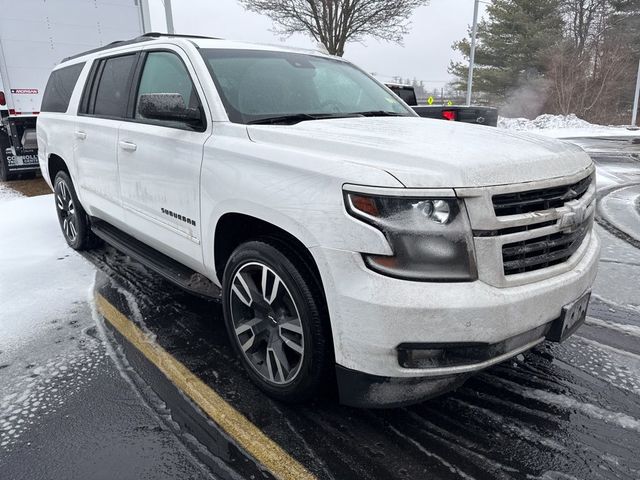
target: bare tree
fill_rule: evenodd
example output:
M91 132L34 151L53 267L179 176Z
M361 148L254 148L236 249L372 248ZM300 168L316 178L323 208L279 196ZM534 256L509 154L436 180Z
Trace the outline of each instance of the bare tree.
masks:
M637 27L640 23L640 0L562 0L563 12L565 19L565 40L553 48L549 57L547 77L551 84L547 108L560 113L574 113L590 121L604 123L624 121L627 117L637 69L637 54L640 47L640 35Z
M238 0L248 10L267 15L275 24L277 33L287 36L297 33L307 34L320 43L324 45L330 54L342 56L347 42L359 41L368 36L387 41L401 43L403 36L408 32L409 18L415 8L428 4L430 0Z

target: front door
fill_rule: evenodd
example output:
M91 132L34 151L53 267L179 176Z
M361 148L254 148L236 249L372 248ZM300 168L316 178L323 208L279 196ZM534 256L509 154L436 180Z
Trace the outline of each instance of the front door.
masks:
M202 265L200 210L200 173L204 144L209 135L210 123L206 121L203 105L200 99L204 98L192 79L195 78L188 58L178 50L165 49L142 52L142 68L131 114L134 118L121 124L119 129L117 155L120 175L121 196L125 219L134 236L195 270L201 269ZM140 98L160 94L180 95L186 108L200 109L202 121L198 123L145 117L139 110Z

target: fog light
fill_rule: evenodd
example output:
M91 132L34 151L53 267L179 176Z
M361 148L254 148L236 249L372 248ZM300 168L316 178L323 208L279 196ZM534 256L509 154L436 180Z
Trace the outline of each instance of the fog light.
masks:
M483 361L500 354L504 352L505 342L491 345L484 343L467 342L469 343L443 343L437 344L415 343L406 343L400 344L397 348L399 365L404 368L418 368L422 369L448 367L472 364Z
M398 358L400 366L407 368L430 368L442 366L445 353L444 349L414 349L398 348Z

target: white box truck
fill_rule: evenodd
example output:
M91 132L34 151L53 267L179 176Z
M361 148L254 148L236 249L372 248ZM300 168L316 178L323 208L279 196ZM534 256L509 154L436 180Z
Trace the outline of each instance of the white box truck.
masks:
M5 180L39 171L36 136L36 122L48 76L53 67L67 57L120 40L134 37L144 33L144 25L148 25L148 15L143 19L143 12L148 14L146 0L17 0L0 0L0 180Z

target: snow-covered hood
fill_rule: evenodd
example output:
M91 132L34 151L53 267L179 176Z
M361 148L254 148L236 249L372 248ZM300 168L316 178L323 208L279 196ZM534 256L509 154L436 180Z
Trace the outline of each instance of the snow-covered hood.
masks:
M579 148L570 144L529 134L509 132L490 127L414 117L359 117L355 118L307 121L289 126L248 125L247 130L253 142L273 144L283 148L313 153L327 158L375 167L388 172L408 187L436 188L485 186L536 181L574 174L583 170L591 164L590 158ZM350 181L367 184L366 177Z

